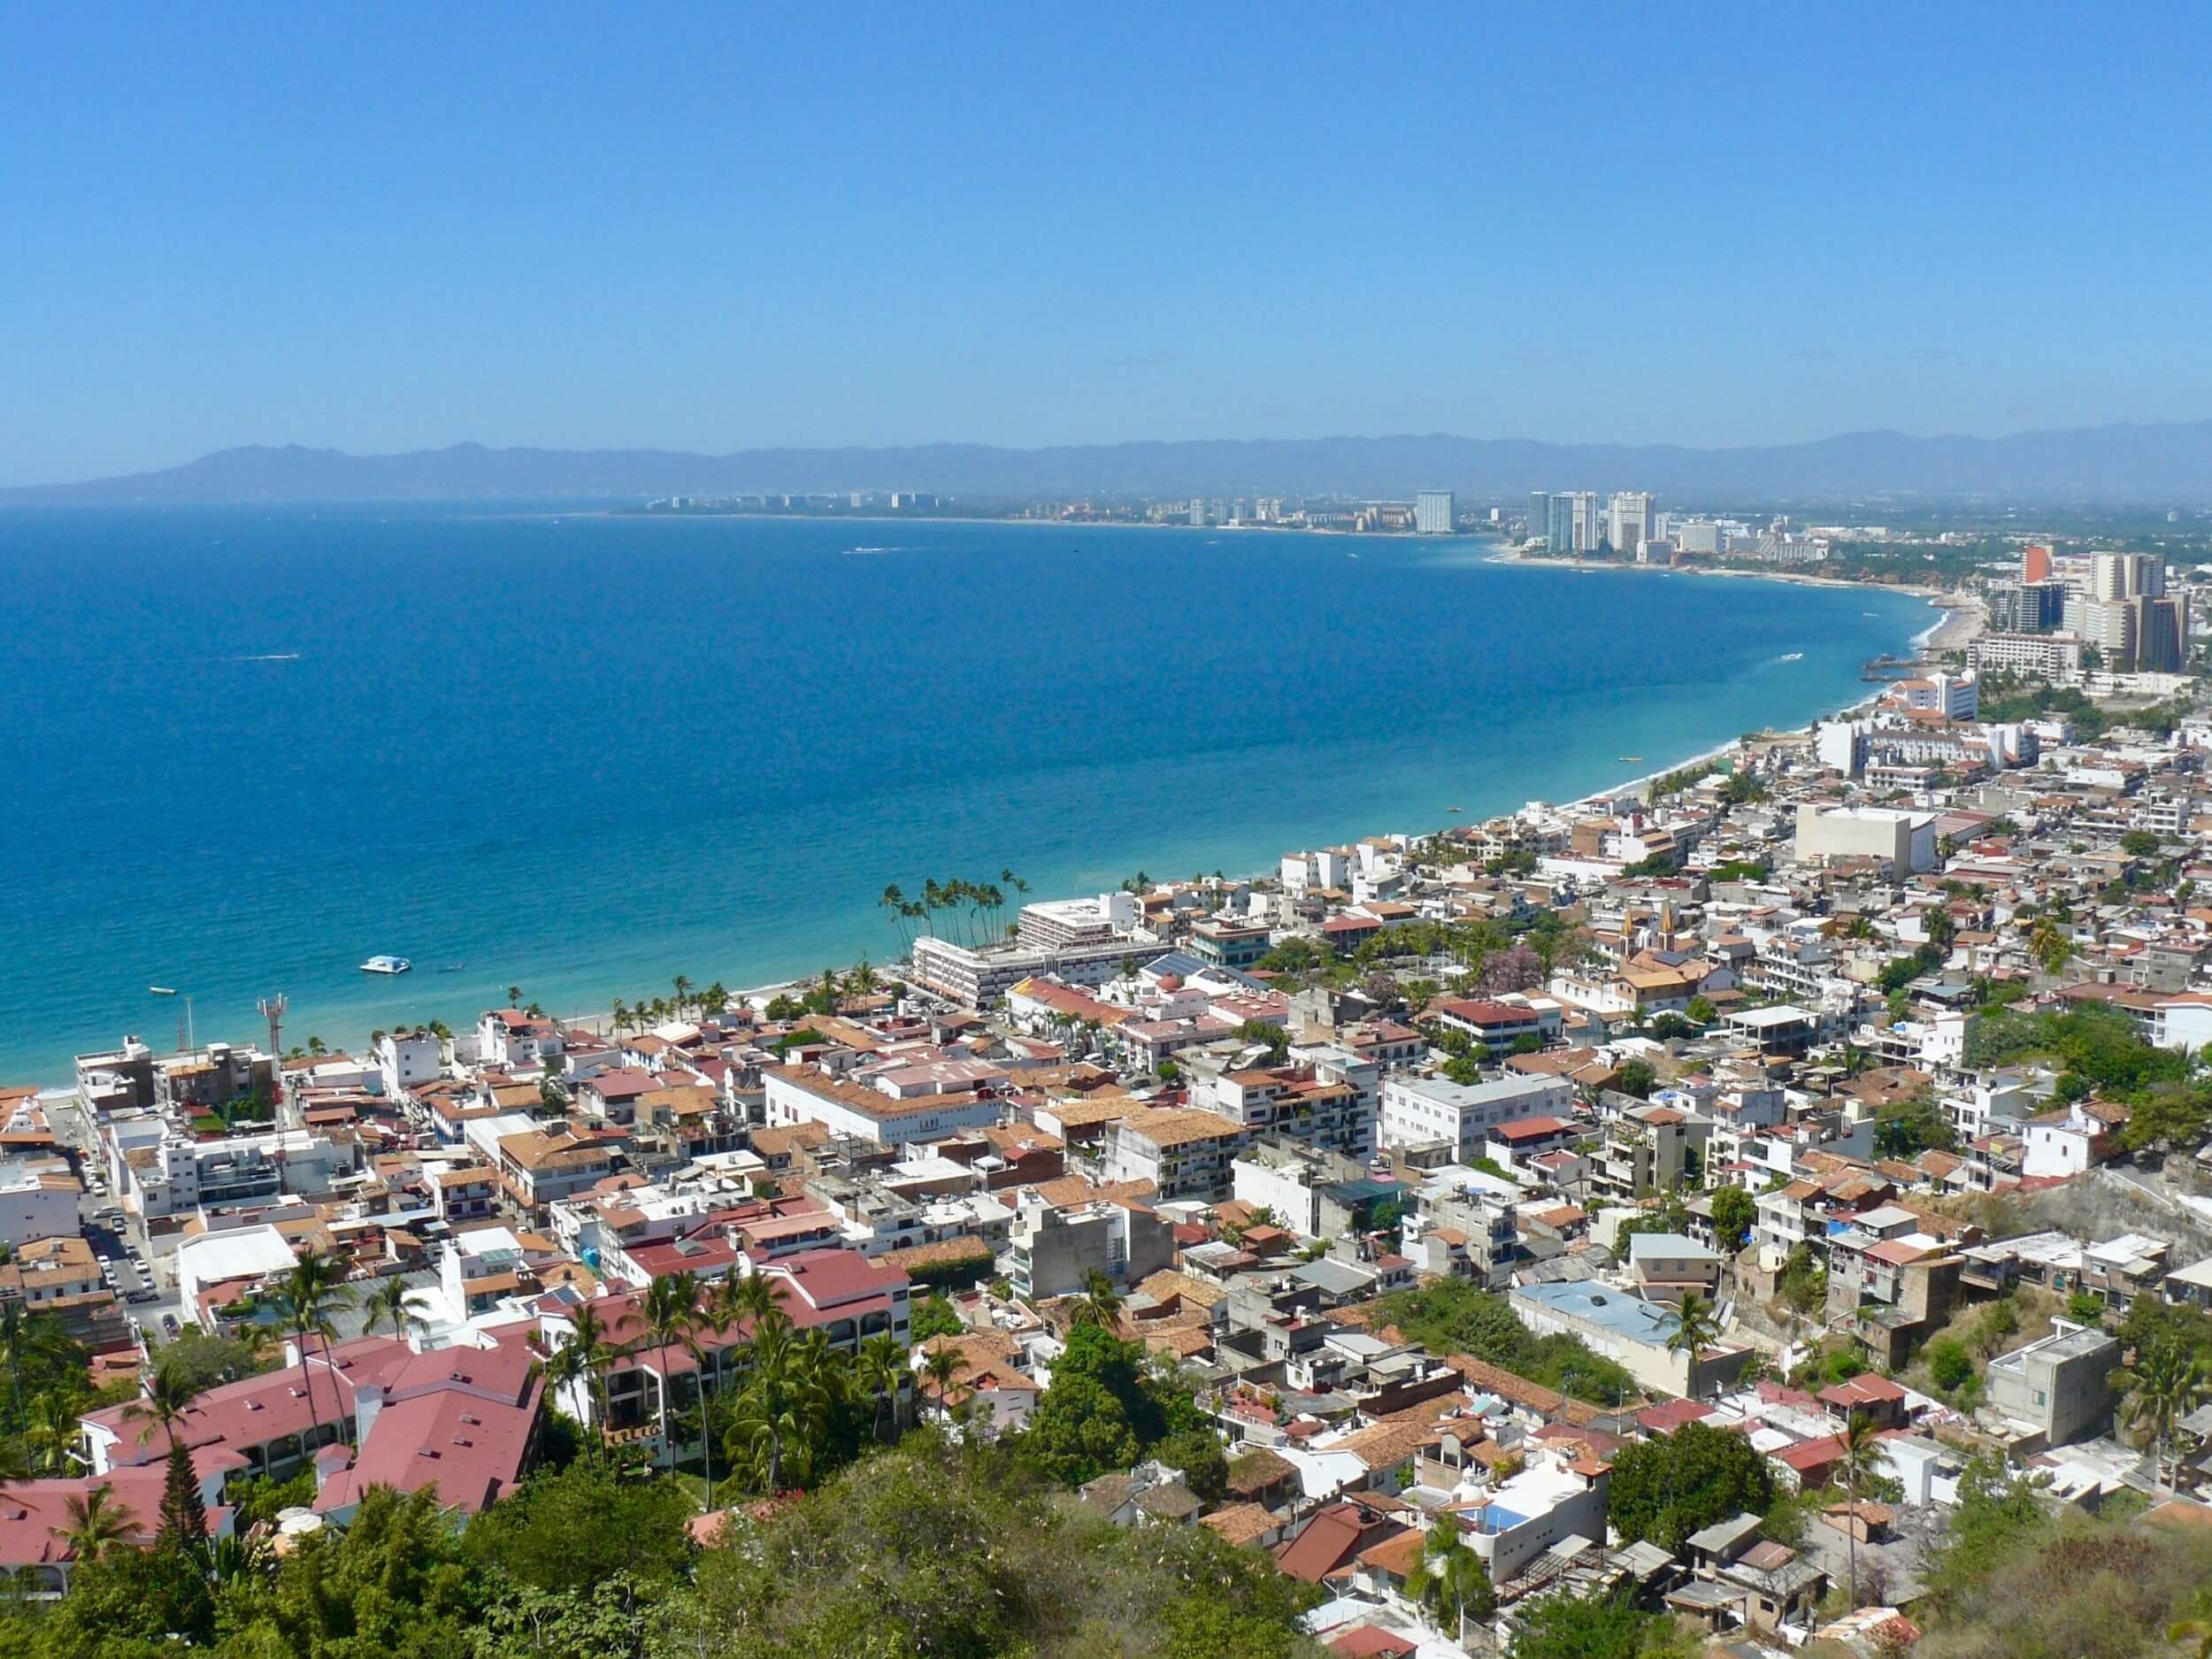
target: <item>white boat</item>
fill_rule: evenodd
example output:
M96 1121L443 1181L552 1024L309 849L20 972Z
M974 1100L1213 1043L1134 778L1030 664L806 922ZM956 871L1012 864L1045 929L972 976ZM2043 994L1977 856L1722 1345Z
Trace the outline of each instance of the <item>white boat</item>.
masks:
M392 975L404 973L411 969L411 962L407 958L388 955L377 955L372 956L360 964L360 970L365 972Z

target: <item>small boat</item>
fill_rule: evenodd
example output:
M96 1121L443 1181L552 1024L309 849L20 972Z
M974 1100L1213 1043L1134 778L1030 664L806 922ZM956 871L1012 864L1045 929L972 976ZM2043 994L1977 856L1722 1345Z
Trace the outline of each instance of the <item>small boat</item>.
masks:
M173 996L178 994L174 987L161 986L150 986L149 990L151 995L165 996Z
M465 967L465 963L456 963L441 966L437 971L442 973L450 973L463 971Z
M412 965L409 958L380 954L370 957L360 964L360 971L365 972L390 975L401 974L409 972Z
M1644 757L1634 755L1623 755L1616 757L1617 761L1624 763L1640 763Z
M1802 660L1803 652L1792 652L1784 654L1778 659L1782 662L1794 662Z
M1452 814L1459 814L1463 811L1463 808L1460 806L1455 805L1448 809L1448 812Z

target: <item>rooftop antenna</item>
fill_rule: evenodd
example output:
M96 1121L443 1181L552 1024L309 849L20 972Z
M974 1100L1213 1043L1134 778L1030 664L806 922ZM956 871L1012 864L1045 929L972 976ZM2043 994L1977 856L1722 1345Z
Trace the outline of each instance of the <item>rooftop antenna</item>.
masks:
M288 999L280 992L272 996L261 999L257 1003L257 1010L266 1018L269 1033L269 1051L273 1059L281 1062L283 1052L280 1044L280 1030L281 1019L288 1006Z

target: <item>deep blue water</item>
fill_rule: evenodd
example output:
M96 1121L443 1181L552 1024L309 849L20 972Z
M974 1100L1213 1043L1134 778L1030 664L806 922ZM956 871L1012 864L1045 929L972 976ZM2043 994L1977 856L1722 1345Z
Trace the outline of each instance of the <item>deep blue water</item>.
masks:
M1797 724L1859 696L1858 666L1934 618L1905 597L1763 583L1487 565L1482 543L1118 528L478 514L365 509L0 513L0 773L10 786L0 844L0 1082L65 1078L68 1055L137 1032L165 1048L180 1012L149 984L193 992L201 1036L256 1037L255 997L281 988L293 1001L287 1037L352 1043L404 1018L467 1018L512 982L557 1012L667 992L672 975L742 985L895 950L877 897L887 882L1018 872L1040 897L1092 890L1133 873L1259 869L1290 848L1578 795L1767 724ZM372 979L356 964L383 950L415 959L411 976Z

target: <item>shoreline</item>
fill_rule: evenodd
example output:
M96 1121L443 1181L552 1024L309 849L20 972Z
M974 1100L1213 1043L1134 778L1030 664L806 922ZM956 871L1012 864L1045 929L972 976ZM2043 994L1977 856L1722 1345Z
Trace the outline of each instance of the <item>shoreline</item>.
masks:
M1642 774L1601 787L1571 792L1562 790L1556 798L1562 805L1573 806L1632 794L1640 796L1651 781L1659 777L1727 755L1740 747L1741 736L1732 736L1720 743L1688 749L1677 757L1659 747L1660 762ZM437 1010L419 1003L396 1019L382 1022L375 1012L365 1010L349 1041L334 1033L331 1047L359 1056L367 1053L366 1040L373 1021L388 1029L411 1022L441 1017L459 1030L466 1030L490 1003L472 1002L467 1006ZM1763 735L1806 737L1818 723L1862 706L1879 694L1879 688L1870 687L1865 695L1815 715L1809 723L1790 727L1760 727ZM737 994L775 990L807 982L771 974L754 977L743 975L741 963L737 972L716 975L741 988ZM591 997L575 1014L557 1017L603 1033L610 1027L612 1008ZM1516 559L1496 551L1495 538L1481 536L1417 539L1432 543L1448 541L1461 542L1460 557L1465 558L1467 543L1486 543L1493 551L1479 562L1502 562L1540 565L1552 561ZM1486 811L1471 818L1448 817L1411 832L1417 837L1494 816L1496 811ZM1914 637L1915 647L1953 624L1955 618L1967 613L1963 607L1956 611L1949 610ZM837 962L840 972L855 964L846 958L853 949L865 942L863 937L849 937L848 942L825 952L826 959ZM73 1087L73 1074L55 1067L55 1080L42 1087L67 1090ZM1272 864L1260 860L1243 872L1247 876L1271 874ZM1150 526L1103 526L1093 527L1111 529L1142 527L1190 530L1198 526L1168 525ZM1832 588L1870 585L1822 580L1811 583L1798 578L1801 584ZM1725 572L1756 580L1776 580L1778 573L1753 572ZM342 1024L325 1017L325 1030L334 1025L342 1033L352 1022ZM1392 536L1366 537L1346 535L1350 541L1371 539L1387 541L1401 539ZM513 972L512 977L526 984L530 975L526 970ZM1297 533L1310 534L1346 534L1340 532L1308 530ZM1640 568L1649 572L1656 567L1625 567L1615 565L1609 569ZM426 1001L439 1001L434 986ZM1973 621L1978 622L1978 606L1970 612ZM1509 810L1502 801L1496 810ZM1273 526L1249 526L1257 529ZM1344 833L1358 833L1345 829Z

